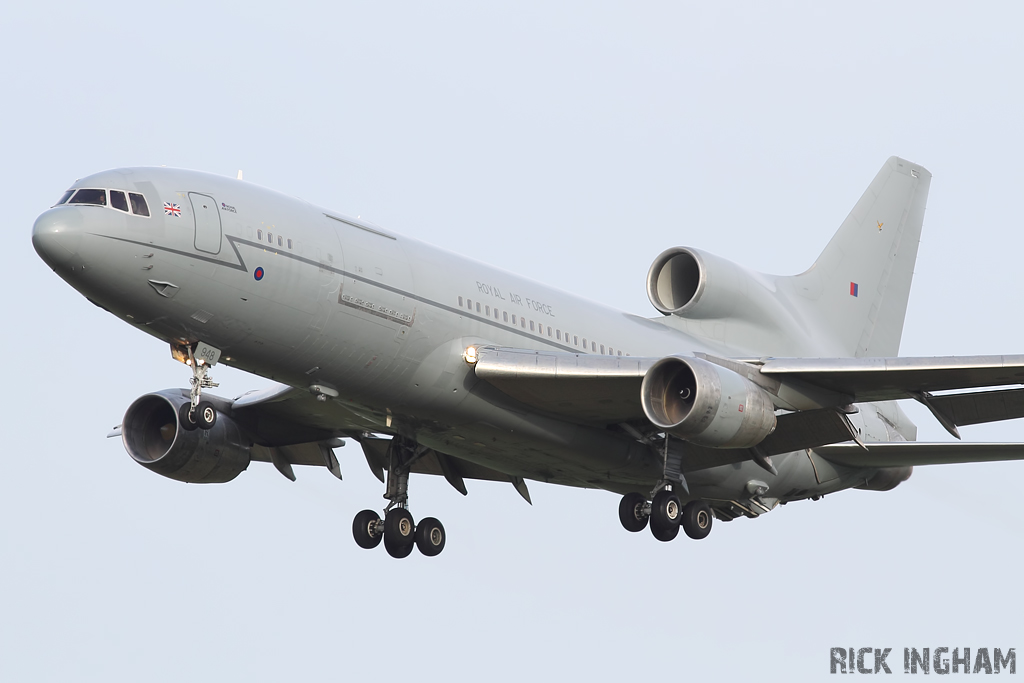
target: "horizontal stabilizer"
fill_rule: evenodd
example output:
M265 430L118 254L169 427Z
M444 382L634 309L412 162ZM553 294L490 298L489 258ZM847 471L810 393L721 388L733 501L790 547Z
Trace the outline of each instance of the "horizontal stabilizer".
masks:
M795 380L850 397L853 402L881 401L914 398L916 393L1024 384L1024 355L997 355L993 356L947 357L845 358L767 358L759 370L762 375L781 381Z
M891 467L1024 460L1024 443L938 443L916 442L883 442L879 443L866 443L864 448L857 444L845 443L815 448L814 453L835 464L851 467Z

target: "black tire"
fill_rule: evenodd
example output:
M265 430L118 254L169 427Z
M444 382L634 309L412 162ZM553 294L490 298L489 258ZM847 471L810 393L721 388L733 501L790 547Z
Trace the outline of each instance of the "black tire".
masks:
M668 542L675 539L679 532L679 525L674 525L667 529L661 528L652 523L650 527L652 534L657 540L664 542Z
M198 428L199 425L192 419L191 403L183 403L178 410L178 421L180 426L187 431L192 431Z
M416 526L415 535L415 545L424 556L432 557L440 554L444 548L446 540L446 534L443 525L435 518L429 517L424 519Z
M627 531L634 532L639 532L648 526L649 516L642 511L646 503L646 497L639 493L632 492L624 495L619 504L619 518L622 525Z
M654 498L652 502L650 525L652 529L657 526L661 531L668 531L679 526L682 514L682 507L678 496L667 490L661 490Z
M713 520L713 515L710 506L703 501L691 501L683 507L681 524L684 531L691 539L699 540L705 538L710 534Z
M201 401L197 406L195 412L195 420L198 427L205 430L212 429L217 420L217 412L212 403L205 401Z
M416 544L412 543L406 545L396 545L394 541L389 540L389 537L385 533L383 542L386 552L392 557L398 559L404 558L409 556Z
M380 518L378 514L371 510L363 510L355 516L352 529L354 538L357 544L364 549L372 549L378 546L381 542L383 538L383 534L379 528Z
M396 548L411 548L415 542L415 525L412 515L404 508L396 508L391 509L386 515L384 522L384 528L385 546L390 540L390 545Z

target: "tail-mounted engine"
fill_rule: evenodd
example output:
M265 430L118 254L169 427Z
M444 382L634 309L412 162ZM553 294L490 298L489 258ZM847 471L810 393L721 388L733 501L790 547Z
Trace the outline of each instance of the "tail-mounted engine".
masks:
M670 356L653 363L642 381L641 398L644 411L649 420L658 427L676 436L699 445L717 448L749 448L758 444L775 430L776 418L771 397L753 382L728 369L697 358Z
M179 407L190 400L188 394L177 390L167 390L141 396L127 410L122 425L122 437L125 448L134 460L148 469L175 480L193 483L220 483L231 481L247 468L251 460L249 443L236 423L225 415L219 415L211 429L185 430L179 422Z

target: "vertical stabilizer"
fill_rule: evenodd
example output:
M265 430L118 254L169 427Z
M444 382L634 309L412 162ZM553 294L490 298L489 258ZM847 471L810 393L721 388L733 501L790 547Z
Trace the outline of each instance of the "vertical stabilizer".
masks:
M921 166L894 156L888 159L812 267L801 275L782 278L814 326L830 338L837 352L850 356L894 356L898 354L921 233L931 174Z

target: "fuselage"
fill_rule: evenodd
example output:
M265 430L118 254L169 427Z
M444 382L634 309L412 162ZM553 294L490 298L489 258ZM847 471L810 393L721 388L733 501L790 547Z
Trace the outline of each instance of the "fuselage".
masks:
M136 168L103 172L78 180L73 187L105 190L104 204L60 204L40 215L33 229L33 242L40 256L66 281L99 306L149 334L175 345L205 342L222 350L222 362L295 387L327 386L367 431L405 435L440 451L514 475L542 481L620 491L649 489L662 473L658 455L627 434L536 413L476 379L462 359L467 346L479 344L618 356L661 356L701 351L722 356L827 355L831 351L807 337L791 348L752 348L684 330L670 318L652 320L624 313L452 253L349 216L231 178L176 169ZM775 501L805 498L863 483L873 472L842 470L801 451L776 457L777 477L747 461L688 474L692 496L727 500L750 497L745 488L752 479L769 483ZM864 441L900 439L912 427L894 404L865 405L853 419ZM124 205L114 192L144 196L148 215L132 201ZM487 243L483 229L470 241Z

